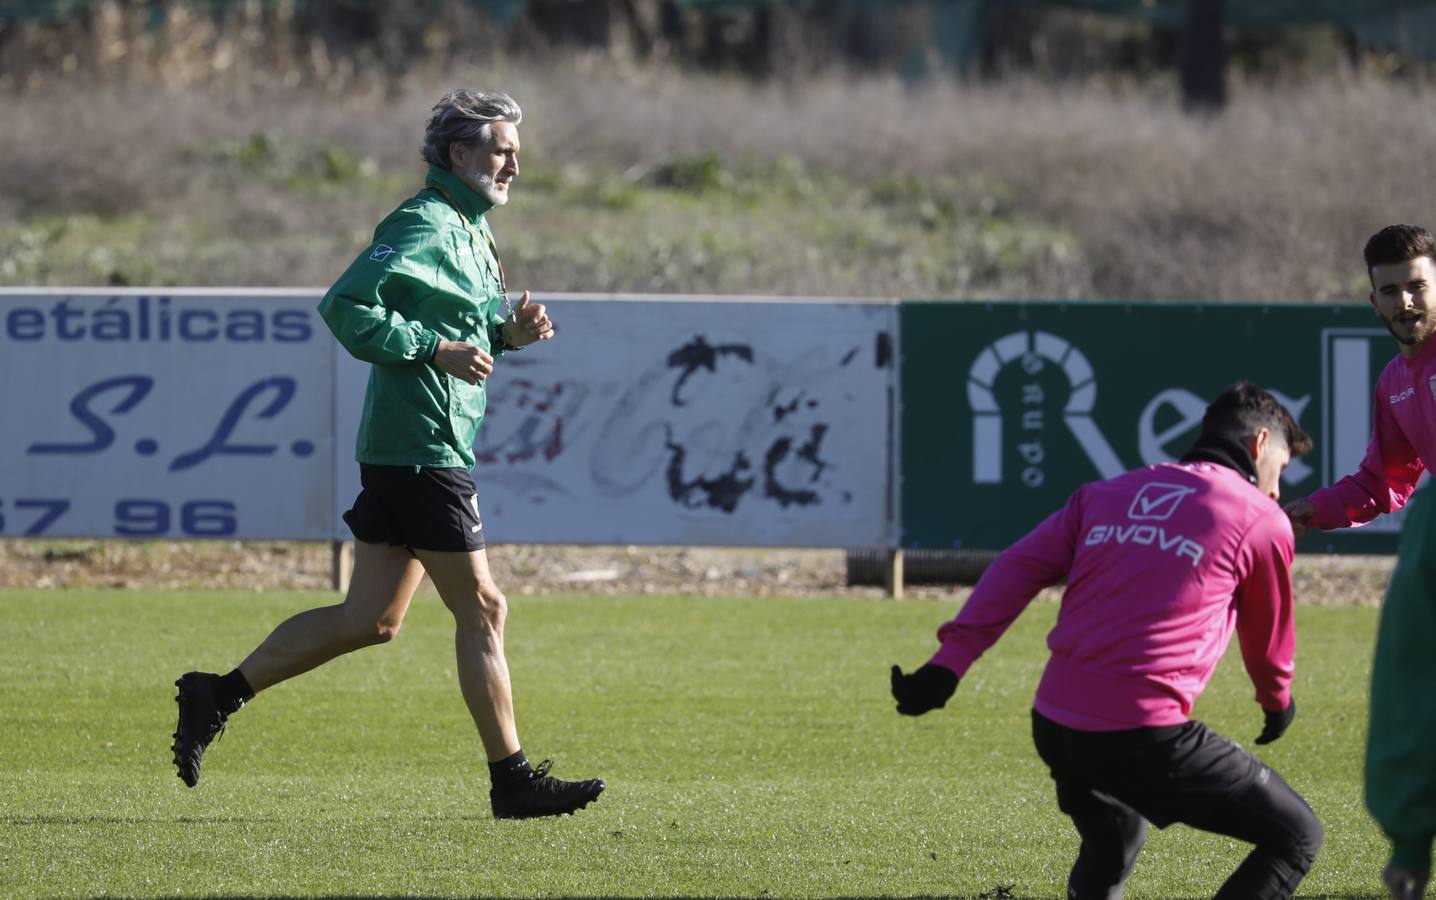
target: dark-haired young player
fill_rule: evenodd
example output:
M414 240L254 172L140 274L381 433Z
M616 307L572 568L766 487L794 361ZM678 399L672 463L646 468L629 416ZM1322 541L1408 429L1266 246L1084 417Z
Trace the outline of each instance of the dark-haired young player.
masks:
M1363 251L1372 287L1368 300L1398 344L1400 353L1383 369L1375 388L1372 436L1365 456L1357 471L1286 506L1297 537L1308 529L1328 530L1363 524L1382 514L1401 509L1415 490L1422 473L1436 464L1436 342L1430 339L1436 327L1436 241L1426 228L1399 223L1381 229L1369 239Z
M894 665L891 685L899 713L919 715L944 705L975 660L1000 637L1040 590L1067 578L1057 622L1047 638L1051 656L1037 690L1032 716L1034 741L1055 782L1058 805L1073 821L1082 843L1068 882L1068 898L1120 898L1152 822L1161 828L1179 822L1255 845L1217 894L1217 898L1289 898L1315 859L1323 837L1320 822L1307 804L1274 769L1188 715L1235 632L1265 720L1258 745L1278 739L1296 712L1290 691L1295 639L1289 565L1294 551L1291 525L1278 504L1280 474L1292 458L1310 450L1310 439L1271 394L1242 382L1218 396L1206 410L1199 439L1181 462L1147 467L1080 487L1063 507L1000 556L982 577L958 616L938 630L941 646L928 663L906 676Z
M1428 693L1436 667L1436 600L1431 496L1423 497L1404 526L1398 560L1383 606L1373 670L1366 767L1366 804L1392 843L1392 854L1382 877L1397 900L1420 900L1430 877L1432 839L1436 832L1436 757L1432 750L1436 726ZM1325 530L1364 524L1379 515L1403 508L1412 498L1421 475L1436 463L1436 341L1430 340L1436 326L1436 240L1425 227L1397 223L1380 229L1365 244L1364 257L1372 287L1368 300L1398 344L1399 352L1379 375L1374 396L1373 430L1367 452L1357 471L1286 507L1298 536L1308 528Z

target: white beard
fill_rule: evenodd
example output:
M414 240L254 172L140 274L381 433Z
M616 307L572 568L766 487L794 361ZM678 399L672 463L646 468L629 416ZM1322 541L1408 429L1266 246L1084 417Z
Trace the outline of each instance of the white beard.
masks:
M481 174L474 177L475 187L482 196L496 207L505 205L508 199L507 190L499 190L492 176L485 174Z

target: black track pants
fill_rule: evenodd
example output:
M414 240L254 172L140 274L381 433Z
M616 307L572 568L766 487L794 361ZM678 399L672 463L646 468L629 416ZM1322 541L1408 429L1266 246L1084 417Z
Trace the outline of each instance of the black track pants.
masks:
M1217 894L1219 900L1288 898L1310 868L1322 842L1322 827L1310 807L1279 775L1245 750L1195 720L1175 726L1089 733L1060 725L1033 711L1033 741L1055 780L1059 806L1072 820L1083 842L1069 879L1069 898L1119 898L1146 837L1148 821L1162 828L1177 822L1251 843L1255 847Z

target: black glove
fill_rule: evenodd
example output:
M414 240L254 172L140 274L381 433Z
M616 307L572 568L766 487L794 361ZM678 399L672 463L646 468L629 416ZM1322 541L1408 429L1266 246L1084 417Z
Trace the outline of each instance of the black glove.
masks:
M897 710L900 714L916 716L944 706L955 691L959 681L958 676L945 667L929 663L925 664L909 675L904 675L899 666L893 665L891 675L891 691L897 702Z
M1254 742L1259 745L1269 744L1282 736L1290 725L1295 715L1295 703L1293 698L1284 710L1278 712L1264 711L1265 720L1263 729Z

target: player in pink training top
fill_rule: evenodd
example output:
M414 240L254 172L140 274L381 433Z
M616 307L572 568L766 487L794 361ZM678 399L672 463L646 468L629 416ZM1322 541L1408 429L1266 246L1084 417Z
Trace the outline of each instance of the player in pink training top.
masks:
M909 675L892 668L892 691L900 713L917 716L944 705L973 662L998 639L1040 590L1067 579L1056 624L1047 637L1051 655L1037 690L1032 716L1034 741L1056 784L1058 807L1072 819L1082 842L1068 881L1068 898L1120 898L1147 833L1148 821L1162 827L1179 822L1256 845L1216 895L1220 898L1288 898L1314 861L1322 840L1321 825L1307 803L1276 773L1249 752L1188 716L1235 632L1265 720L1258 745L1282 736L1296 712L1290 691L1295 641L1290 567L1295 545L1290 523L1276 501L1282 469L1312 446L1310 439L1272 395L1246 382L1228 388L1207 408L1198 440L1181 462L1145 467L1079 488L1063 507L998 557L984 574L958 616L938 630L941 646L929 662Z
M1364 524L1380 514L1403 508L1415 491L1419 477L1436 463L1436 341L1429 340L1436 329L1436 241L1426 228L1398 223L1381 229L1369 239L1363 251L1372 287L1368 300L1398 344L1399 351L1379 376L1374 396L1373 433L1365 456L1357 471L1287 507L1296 533ZM1431 619L1427 570L1431 550L1420 539L1431 530L1419 511L1403 529L1402 554L1384 605L1374 674L1367 762L1367 804L1394 842L1393 855L1382 876L1394 898L1417 900L1424 895L1430 875L1430 836L1421 832L1432 819L1430 747L1423 744L1422 733L1430 733L1429 716L1408 715L1401 700L1414 695L1425 699L1430 644L1424 642Z
M1421 474L1436 464L1436 341L1428 340L1436 329L1436 242L1427 228L1398 224L1384 227L1369 239L1363 251L1372 287L1368 301L1398 343L1400 353L1383 369L1375 389L1372 437L1365 457L1355 473L1286 506L1297 537L1309 529L1327 530L1363 524L1382 514L1401 509L1414 492Z

